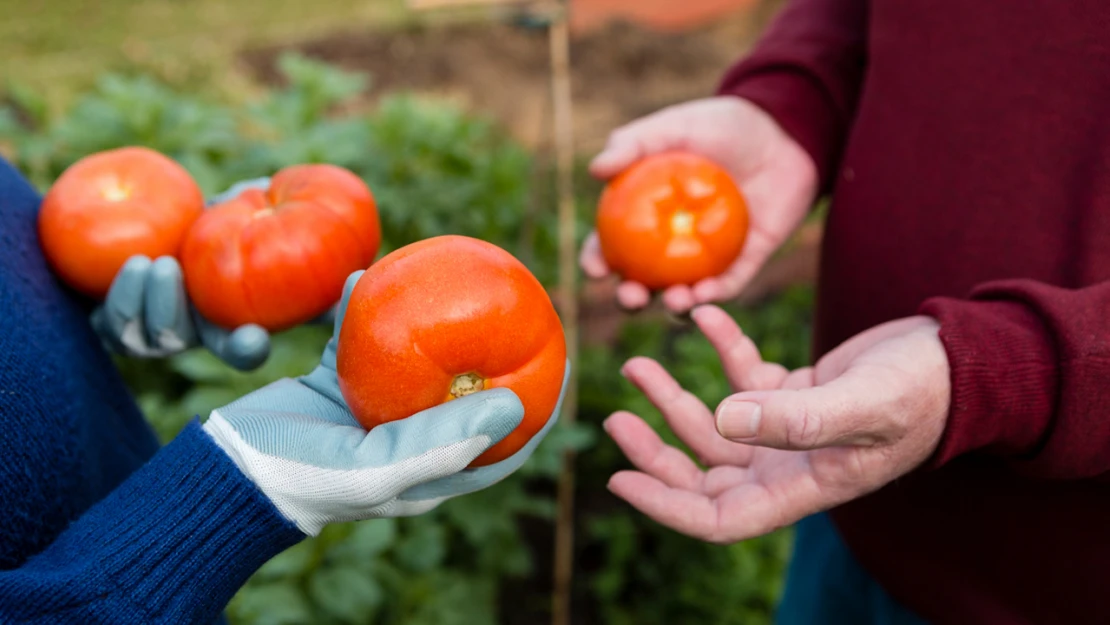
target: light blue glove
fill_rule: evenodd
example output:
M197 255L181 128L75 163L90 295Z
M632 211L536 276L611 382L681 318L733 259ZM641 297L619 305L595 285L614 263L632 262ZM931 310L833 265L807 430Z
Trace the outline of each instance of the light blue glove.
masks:
M262 365L270 354L270 334L260 326L252 324L229 330L213 325L198 314L187 298L181 268L177 260L171 257L161 257L153 260L145 256L135 256L128 260L114 279L104 302L94 310L91 319L92 326L108 349L121 355L142 358L165 358L197 346L202 345L228 364L240 370L252 370ZM208 206L231 199L247 188L268 189L270 178L258 178L240 182L210 200Z
M368 432L355 421L339 390L336 369L336 344L349 296L362 271L349 276L337 310L332 337L326 347L319 366L306 376L277 381L212 412L203 428L284 515L308 535L316 535L328 523L423 514L445 500L489 487L513 473L526 461L557 421L570 372L568 363L557 406L541 431L520 451L499 463L468 470L466 466L512 431L523 420L523 405L510 389L491 389L454 400L404 419L380 425ZM387 391L391 385L386 381L380 386Z

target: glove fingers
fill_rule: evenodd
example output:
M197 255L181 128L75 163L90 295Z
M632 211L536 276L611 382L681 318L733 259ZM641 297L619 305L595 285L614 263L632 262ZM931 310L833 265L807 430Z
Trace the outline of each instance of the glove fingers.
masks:
M349 275L345 282L340 301L333 309L331 314L334 318L333 333L326 346L321 358L321 367L333 373L336 369L337 345L338 339L351 294L365 270L358 270Z
M349 470L387 467L409 485L455 473L518 426L523 417L523 407L516 395L507 389L484 391L423 411L409 418L380 425L368 432L356 423L345 407L293 380L284 379L219 409L222 414L235 415L235 428L248 443L262 453L325 469ZM415 471L422 475L412 479L407 475ZM447 469L434 465L451 465Z
M270 335L264 328L254 324L248 324L231 331L213 324L198 314L194 314L194 320L200 341L207 349L229 365L241 371L250 371L262 365L270 354Z
M447 462L465 467L487 449L501 440L515 429L523 420L524 410L518 397L511 390L499 388L477 393L436 406L404 419L376 426L369 432L356 453L357 462L364 464L396 463L403 460L420 458L425 463ZM479 446L463 444L479 440ZM444 475L455 472L447 471Z
M172 353L181 352L196 343L196 333L189 311L181 267L175 259L167 256L156 259L150 268L146 280L144 312L146 335L149 343L162 350Z
M255 324L248 324L235 329L227 338L227 344L221 357L233 367L242 371L248 371L253 370L261 366L270 355L270 334L263 328Z
M404 492L399 499L413 504L427 500L437 502L449 498L467 494L486 488L509 476L523 465L556 424L560 415L570 376L570 364L568 360L565 370L563 385L555 408L542 429L523 447L508 458L494 464L450 475L440 479L418 485Z
M143 326L144 287L152 265L151 259L141 255L131 257L123 266L114 279L104 302L100 325L126 352L138 355L146 354L149 350Z

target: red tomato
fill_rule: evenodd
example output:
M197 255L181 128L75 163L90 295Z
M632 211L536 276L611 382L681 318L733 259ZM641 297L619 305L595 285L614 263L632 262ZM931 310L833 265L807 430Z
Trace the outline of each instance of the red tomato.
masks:
M672 151L644 158L613 179L606 187L600 201L596 222L597 234L604 259L612 270L627 280L638 282L654 291L674 285L691 285L702 279L722 274L739 255L746 240L749 216L745 199L727 172L709 159L690 153Z
M74 163L58 178L45 195L38 218L40 241L45 257L55 273L74 289L99 300L105 297L114 278L128 258L135 255L153 257L177 255L188 229L204 210L204 194L183 166L157 152L143 147L125 147L92 154Z
M228 329L252 322L274 332L294 327L321 315L340 299L344 282L351 273L372 264L382 241L376 203L367 185L353 173L333 165L313 164L288 167L272 177L268 192L250 188L226 203L209 208L190 229L182 250L182 264L188 294L199 313L212 322Z
M467 237L448 235L420 241L395 251L379 260L361 277L351 294L336 348L339 388L356 418L367 429L399 419L480 390L504 387L516 392L526 410L523 422L511 433L476 459L471 466L483 466L505 459L523 447L545 424L555 409L565 373L566 347L562 324L545 289L521 262L495 245Z

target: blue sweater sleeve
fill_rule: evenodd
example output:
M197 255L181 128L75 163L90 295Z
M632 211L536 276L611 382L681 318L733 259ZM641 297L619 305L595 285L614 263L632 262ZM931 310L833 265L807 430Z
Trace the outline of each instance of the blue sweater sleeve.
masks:
M16 569L0 572L0 622L45 624L50 623L115 624L214 623L235 592L264 562L306 537L292 523L288 522L194 421L110 494L79 517L44 550Z

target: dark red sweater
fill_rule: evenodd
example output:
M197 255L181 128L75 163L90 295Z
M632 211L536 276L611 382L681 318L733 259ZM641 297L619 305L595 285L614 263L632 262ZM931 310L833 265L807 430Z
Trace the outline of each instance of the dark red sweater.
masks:
M834 520L857 557L892 594L936 624L1110 624L1110 304L1110 0L798 0L790 1L753 52L728 73L721 91L749 98L769 110L814 157L833 200L824 244L816 321L815 357L869 326L922 311L938 318L952 367L953 403L941 449L927 467L879 492L833 511Z

